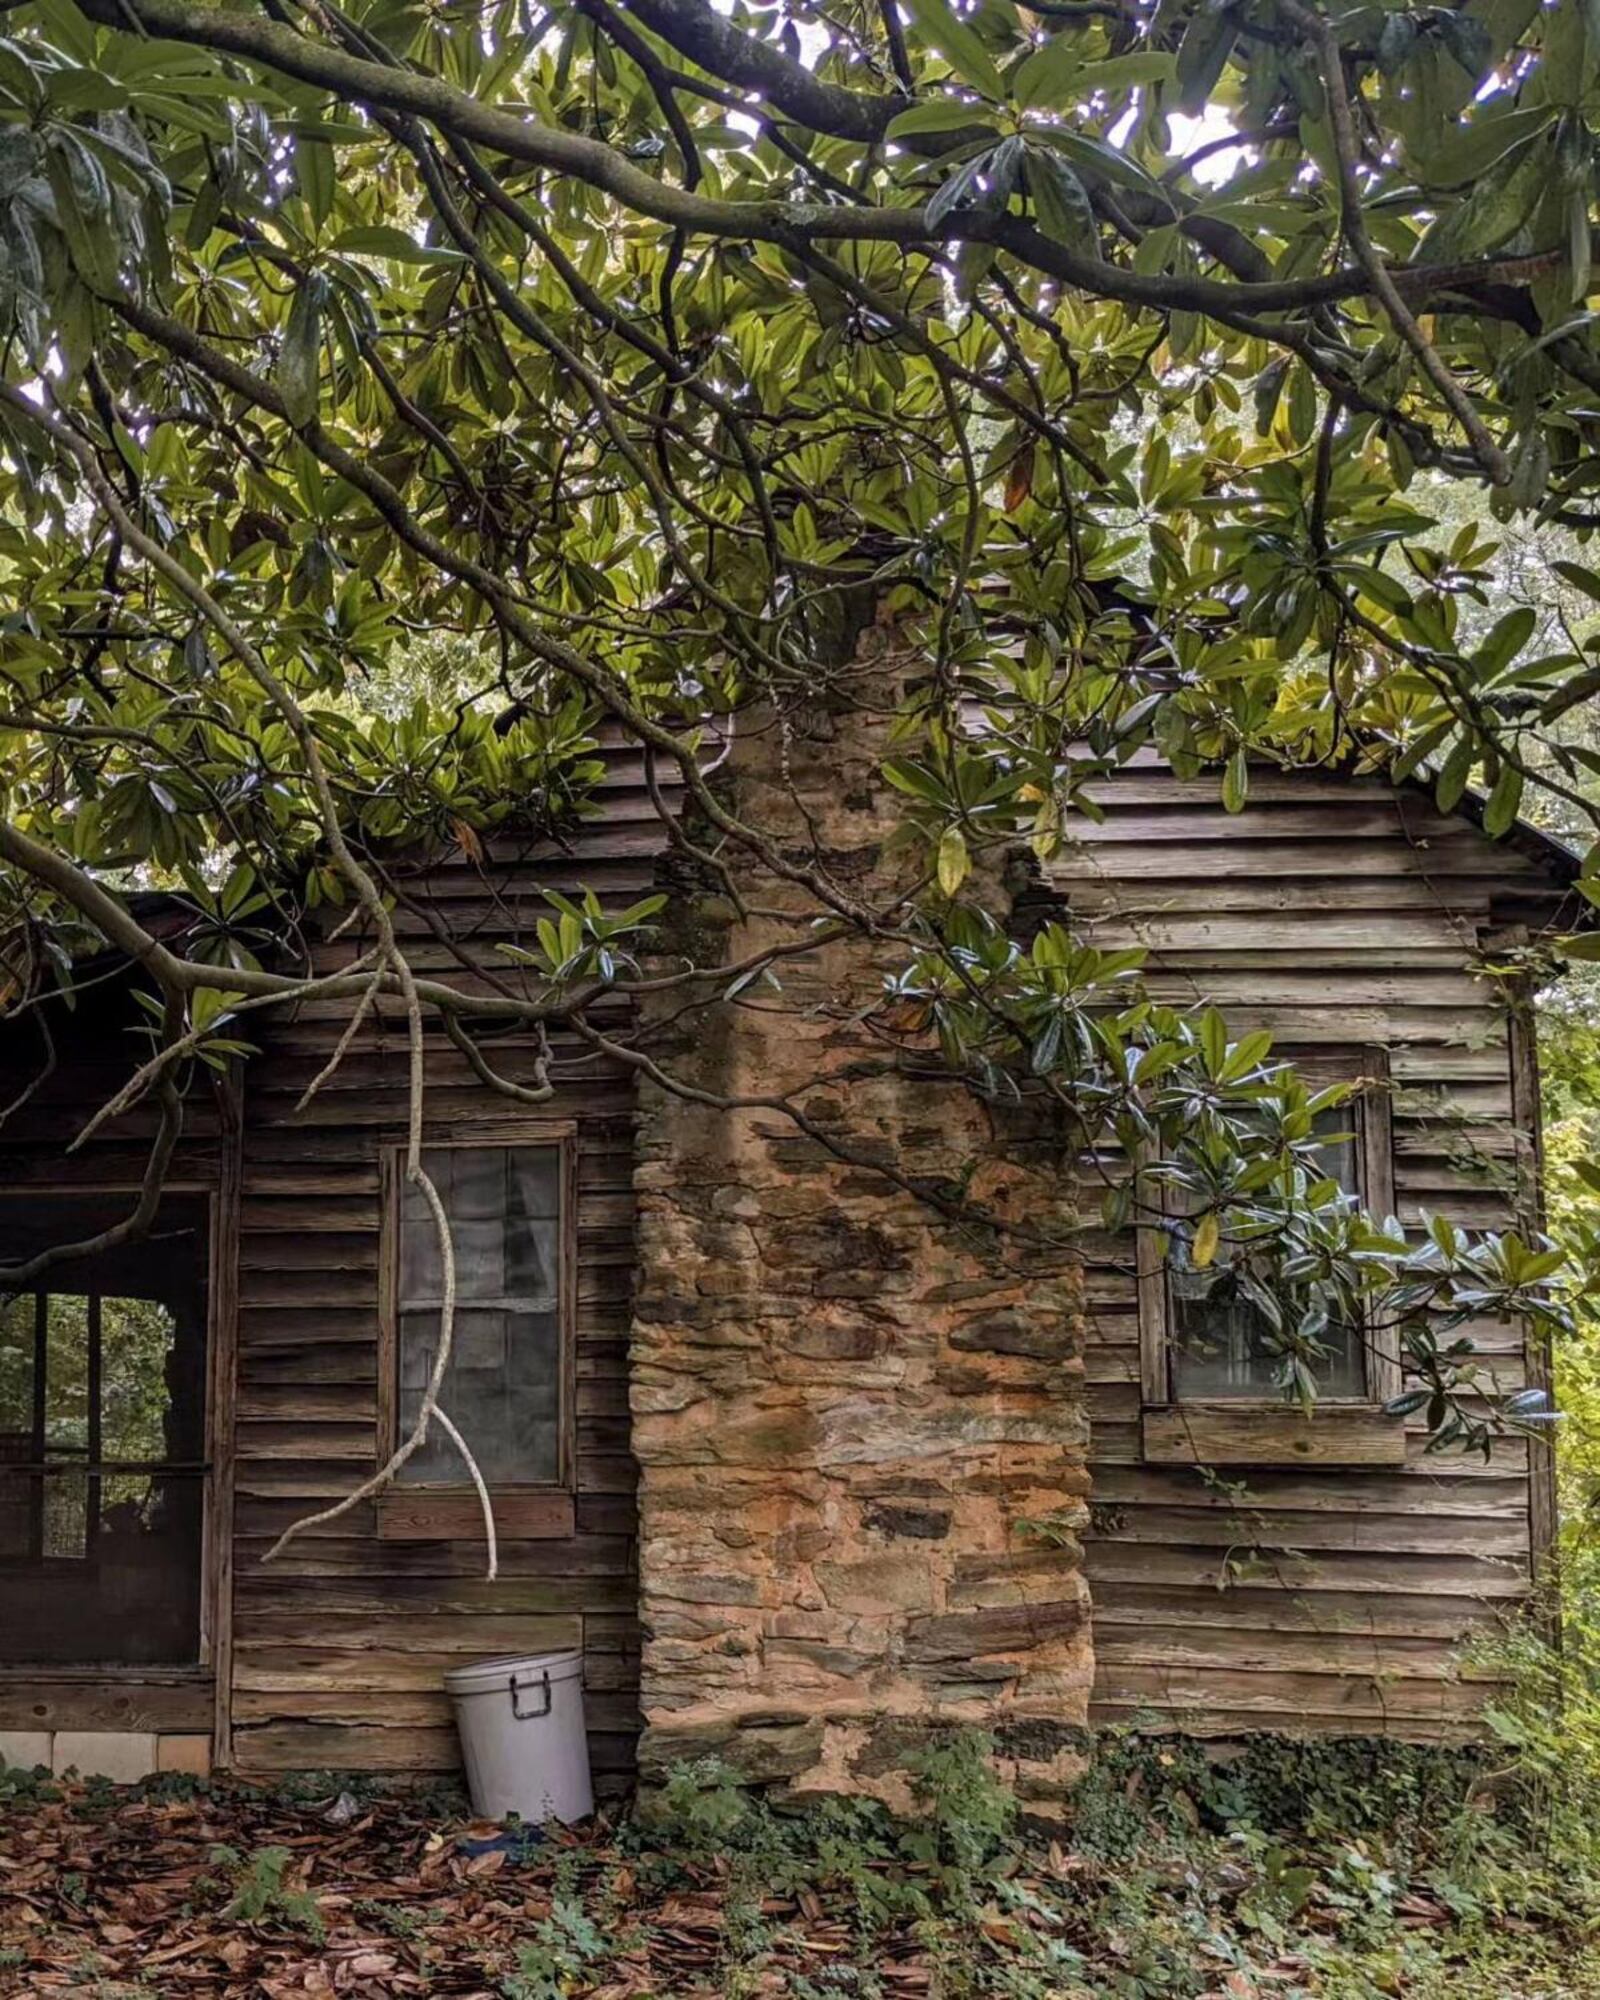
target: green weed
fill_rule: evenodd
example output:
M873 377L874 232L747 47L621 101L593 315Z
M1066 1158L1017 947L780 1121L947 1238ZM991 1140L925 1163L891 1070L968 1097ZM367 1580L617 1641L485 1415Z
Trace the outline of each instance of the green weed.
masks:
M243 1923L282 1922L321 1942L325 1935L325 1925L314 1896L304 1889L290 1885L285 1878L294 1858L290 1849L273 1845L259 1849L246 1858L226 1846L212 1849L211 1862L222 1869L233 1894L221 1913L225 1920Z

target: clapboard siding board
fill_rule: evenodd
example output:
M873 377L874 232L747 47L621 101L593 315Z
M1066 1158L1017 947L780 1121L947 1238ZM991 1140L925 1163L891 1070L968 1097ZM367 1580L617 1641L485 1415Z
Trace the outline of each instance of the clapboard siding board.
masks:
M1474 970L1479 939L1510 922L1554 923L1562 893L1548 862L1523 842L1492 843L1464 819L1442 819L1427 799L1373 779L1273 771L1254 774L1246 810L1229 816L1213 778L1182 781L1149 754L1094 788L1106 821L1078 820L1048 875L1100 947L1144 946L1149 989L1180 1007L1215 1000L1236 1032L1265 1026L1285 1048L1382 1047L1390 1053L1395 1204L1408 1225L1437 1212L1474 1227L1507 1227L1515 1213L1508 1020L1498 992ZM1269 1726L1451 1738L1469 1732L1485 1686L1461 1672L1462 1640L1527 1594L1533 1553L1528 1446L1518 1439L1497 1444L1488 1464L1432 1457L1412 1426L1404 1465L1296 1471L1230 1466L1220 1487L1198 1468L1145 1462L1133 1242L1091 1237L1086 1368L1095 1485L1086 1556L1096 1610L1096 1716L1220 1735ZM1506 1384L1524 1380L1523 1329L1491 1323L1478 1330L1488 1364ZM1095 1165L1114 1178L1123 1169L1112 1148Z
M563 1082L560 1064L588 1051L553 1035L557 1094L535 1112L488 1089L431 1023L425 1037L424 1142L494 1141L532 1123L573 1126L575 1406L571 1533L500 1542L498 1582L486 1582L481 1531L428 1540L388 1538L371 1502L302 1536L273 1564L262 1559L283 1528L359 1485L378 1455L380 1286L383 1257L382 1159L405 1139L409 1053L403 1011L382 1003L308 1105L299 1101L336 1047L348 1006L311 1005L263 1026L248 1078L240 1263L240 1344L234 1657L234 1751L239 1769L264 1773L307 1765L380 1771L453 1769L457 1751L441 1675L463 1659L576 1646L584 1651L592 1759L611 1788L628 1780L637 1725L636 1524L627 1419L626 1344L632 1272L632 1078L587 1059ZM546 890L590 886L624 904L646 893L663 834L637 772L613 759L602 819L579 827L571 844L491 842L482 868L456 852L403 871L397 920L413 964L467 991L521 976L500 947L530 943ZM509 1078L530 1083L539 1047L526 1033L496 1039L493 1061ZM356 935L314 945L312 963L323 970L361 949Z

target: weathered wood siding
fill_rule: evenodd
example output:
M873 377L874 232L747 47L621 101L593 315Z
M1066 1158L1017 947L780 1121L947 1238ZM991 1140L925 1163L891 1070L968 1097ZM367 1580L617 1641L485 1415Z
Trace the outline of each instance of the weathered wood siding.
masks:
M1415 1224L1426 1209L1478 1228L1513 1220L1513 1110L1508 1013L1498 989L1471 968L1480 939L1510 925L1550 921L1556 892L1546 863L1519 845L1491 842L1463 818L1440 819L1425 796L1342 776L1256 774L1245 811L1226 814L1214 778L1185 784L1150 759L1100 788L1106 823L1073 822L1074 844L1049 871L1097 942L1147 946L1151 990L1176 1005L1215 1000L1236 1031L1260 1025L1292 1047L1380 1046L1388 1050L1394 1087L1394 1174L1400 1216ZM1492 1461L1423 1457L1419 1434L1403 1469L1229 1470L1248 1498L1218 1490L1196 1469L1141 1462L1139 1336L1132 1238L1090 1237L1093 1524L1088 1560L1095 1605L1097 1720L1159 1722L1213 1735L1266 1726L1449 1737L1468 1729L1482 1690L1457 1676L1456 1648L1473 1627L1528 1592L1540 1478L1522 1442L1497 1443ZM1521 1329L1493 1324L1476 1330L1502 1381L1525 1380Z
M379 1770L452 1769L458 1746L440 1675L469 1657L582 1646L588 1716L597 1783L624 1784L631 1772L637 1723L635 1475L630 1453L626 1371L633 1232L631 1079L555 1037L556 1057L578 1065L537 1115L485 1087L443 1035L428 1027L426 1139L486 1139L535 1117L577 1122L576 1454L571 1535L525 1540L507 1523L496 1584L484 1581L482 1535L470 1509L459 1540L381 1540L371 1503L300 1539L269 1567L260 1560L281 1528L352 1489L374 1465L377 1446L381 1155L405 1137L407 1052L404 1019L387 1004L305 1109L297 1101L331 1054L348 1006L307 1003L268 1030L248 1071L241 1249L232 1753L245 1772L314 1767ZM418 970L456 979L518 979L498 946L530 941L547 886L630 901L645 891L662 834L636 764L615 758L602 795L607 811L564 844L496 845L482 865L457 851L405 883L397 920ZM494 1039L492 1061L505 1075L531 1083L534 1041L522 1032ZM316 951L322 966L357 948L348 942ZM484 973L462 972L462 953Z

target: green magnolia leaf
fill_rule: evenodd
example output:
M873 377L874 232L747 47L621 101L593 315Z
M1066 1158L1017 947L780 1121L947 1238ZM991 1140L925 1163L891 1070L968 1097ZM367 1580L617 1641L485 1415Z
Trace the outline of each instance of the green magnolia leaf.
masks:
M987 107L951 97L940 97L923 102L897 114L888 125L886 135L891 141L919 134L959 131L965 132L982 129L986 122Z
M974 27L958 14L951 0L903 0L903 10L921 37L947 61L960 78L999 103L1008 97L1005 83Z
M1175 57L1165 50L1142 50L1093 60L1086 73L1086 83L1096 93L1120 93L1129 89L1168 80L1175 74Z
M1519 809L1524 786L1524 774L1508 765L1503 765L1484 810L1483 823L1486 832L1497 838L1507 832L1514 823Z
M1170 197L1146 171L1116 148L1107 143L1060 126L1039 127L1029 135L1037 143L1042 143L1060 152L1074 167L1092 181L1105 181L1143 193L1160 202L1164 208L1171 208Z
M1196 116L1206 108L1227 64L1239 32L1239 16L1232 4L1217 4L1217 0L1204 0L1191 16L1177 51L1175 75L1179 88L1179 108L1187 115Z
M291 423L301 426L312 422L318 408L323 312L326 294L325 280L315 273L294 293L281 343L274 378Z
M1486 171L1457 206L1445 209L1427 231L1415 260L1422 264L1448 263L1481 255L1507 242L1527 221L1546 191L1549 163L1544 145L1532 144L1506 157Z
M460 264L463 253L450 247L424 244L402 230L386 226L368 226L342 230L329 247L342 254L378 256L394 262L414 264Z
M1590 203L1586 189L1575 188L1567 196L1569 285L1568 295L1574 304L1581 303L1588 295L1591 288L1593 230L1590 215Z
M1086 77L1080 39L1065 33L1052 38L1021 63L1012 78L1011 97L1020 109L1065 107L1075 86L1082 88L1092 87L1092 77Z
M1480 753L1480 747L1475 738L1468 734L1458 740L1448 755L1436 781L1435 794L1439 812L1446 814L1453 811L1464 795L1469 778Z
M1480 684L1486 686L1497 678L1518 655L1535 629L1539 616L1532 606L1519 606L1502 617L1472 656L1472 665Z
M1099 227L1086 188L1066 160L1048 147L1030 147L1027 154L1026 179L1037 223L1042 232L1071 249L1092 259L1100 256Z
M294 158L296 182L314 223L319 226L328 219L333 207L337 171L333 148L324 141L301 135L296 141Z
M1426 185L1438 188L1457 188L1474 184L1507 155L1550 128L1556 115L1554 107L1543 105L1503 108L1492 102L1471 119L1432 142L1421 164Z

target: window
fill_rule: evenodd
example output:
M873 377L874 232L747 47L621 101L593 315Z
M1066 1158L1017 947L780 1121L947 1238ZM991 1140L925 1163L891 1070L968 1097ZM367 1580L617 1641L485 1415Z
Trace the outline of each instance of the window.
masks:
M1279 1355L1273 1350L1265 1317L1249 1299L1230 1292L1227 1278L1213 1269L1195 1272L1180 1261L1181 1251L1169 1250L1167 1272L1171 1393L1174 1399L1256 1399L1282 1395ZM1320 1113L1314 1128L1322 1142L1315 1151L1319 1171L1362 1201L1367 1198L1360 1158L1360 1100ZM1363 1326L1331 1323L1322 1336L1323 1358L1315 1366L1321 1396L1331 1399L1360 1399L1366 1395L1368 1370Z
M423 1160L449 1220L456 1270L456 1306L451 1351L439 1399L491 1486L551 1486L565 1481L570 1459L567 1437L570 1404L563 1218L567 1152L559 1143L430 1147ZM425 1197L396 1170L398 1231L393 1304L396 1389L391 1439L404 1438L414 1423L439 1350L443 1279L437 1228ZM405 1485L460 1486L469 1478L455 1445L436 1425L398 1477Z
M200 1589L205 1480L206 1275L207 1213L203 1198L170 1195L149 1238L42 1274L38 1287L0 1299L0 1654L9 1662L185 1664L200 1658ZM92 1235L126 1212L129 1196L7 1196L0 1200L0 1256L13 1263L48 1245Z
M1331 1324L1323 1331L1317 1412L1310 1421L1285 1401L1280 1361L1261 1310L1231 1284L1226 1270L1187 1267L1184 1248L1155 1222L1139 1230L1139 1285L1145 1457L1219 1463L1271 1462L1315 1457L1327 1462L1391 1462L1404 1453L1403 1428L1380 1409L1399 1390L1397 1338L1390 1330L1358 1323ZM1289 1059L1314 1087L1364 1077L1370 1085L1318 1119L1320 1166L1370 1211L1386 1217L1393 1207L1387 1064L1381 1050L1352 1050L1335 1057L1324 1052Z

